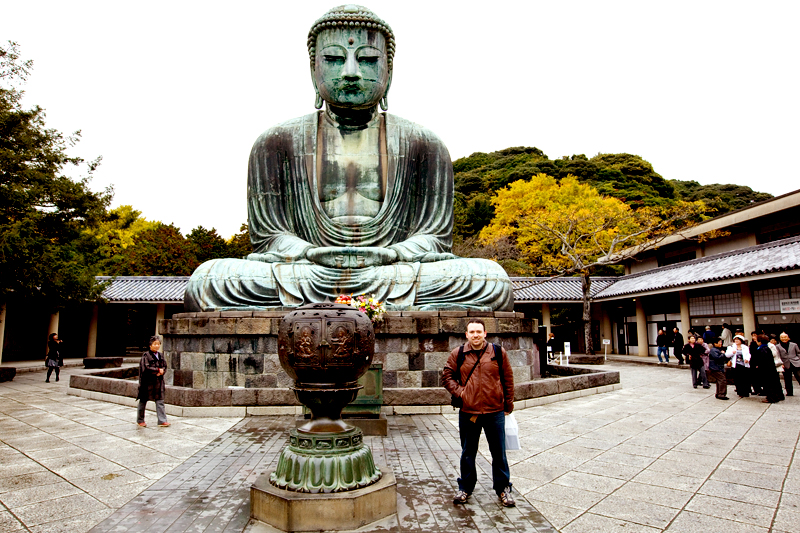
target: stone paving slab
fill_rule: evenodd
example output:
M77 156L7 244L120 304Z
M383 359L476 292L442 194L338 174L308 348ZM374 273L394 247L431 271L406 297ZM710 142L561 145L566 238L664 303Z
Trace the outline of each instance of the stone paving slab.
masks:
M508 453L513 481L518 497L517 509L502 509L492 491L487 446L481 443L479 485L469 505L455 507L450 500L456 487L459 453L455 413L390 417L389 437L367 437L378 463L391 465L399 481L398 515L362 531L561 531L565 533L600 532L747 532L800 533L800 461L797 456L800 427L800 400L795 396L777 404L763 404L758 397L738 399L730 386L731 401L716 401L711 390L691 389L689 371L665 365L637 365L611 360L606 367L621 371L622 390L517 410L523 450ZM255 417L244 419L171 418L172 428L137 428L134 408L66 395L67 376L82 369L64 369L61 383L44 384L44 372L28 372L0 385L0 531L70 532L103 531L242 531L264 533L275 531L260 523L249 523L249 485L259 473L274 465L293 417Z

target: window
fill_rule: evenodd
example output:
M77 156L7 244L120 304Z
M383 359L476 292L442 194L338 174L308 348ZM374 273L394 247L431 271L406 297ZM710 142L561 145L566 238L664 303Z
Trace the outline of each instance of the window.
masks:
M741 293L739 292L719 295L714 295L714 306L715 314L719 315L724 314L741 314L742 310Z
M754 291L754 304L756 312L780 311L780 300L789 298L789 287L782 287L784 288L779 288L760 290Z
M714 313L713 296L703 296L701 297L689 298L689 311L691 316L708 315L713 315Z

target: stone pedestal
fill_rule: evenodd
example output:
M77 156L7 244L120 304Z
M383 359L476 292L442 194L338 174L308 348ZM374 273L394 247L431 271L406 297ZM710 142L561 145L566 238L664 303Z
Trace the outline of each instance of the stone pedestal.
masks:
M396 482L393 472L385 467L381 467L381 480L365 488L345 492L312 494L289 491L275 487L268 481L273 471L268 471L257 479L251 488L251 517L284 531L299 532L312 532L338 530L346 531L356 529L397 513L397 501Z
M280 320L289 311L232 311L228 312L204 312L175 314L172 319L162 321L160 327L164 339L163 348L169 366L165 378L168 385L198 389L226 389L230 387L242 387L246 390L232 390L237 399L232 405L276 404L271 397L277 395L286 396L288 404L297 405L289 389L293 382L280 366L277 339ZM502 345L506 350L514 372L515 383L524 383L541 376L534 339L537 329L536 320L523 318L521 313L503 312L431 311L390 312L381 325L375 328L375 354L372 362L382 364L383 405L449 405L449 394L441 387L440 376L451 350L466 342L465 333L468 320L474 316L485 322L488 335L487 341ZM260 396L271 396L268 402L260 400ZM259 389L258 398L252 389Z

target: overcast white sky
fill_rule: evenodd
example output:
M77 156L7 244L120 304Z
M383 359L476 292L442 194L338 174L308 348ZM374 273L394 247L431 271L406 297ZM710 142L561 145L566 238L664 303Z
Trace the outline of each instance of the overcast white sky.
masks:
M552 158L575 154L630 153L644 157L664 178L742 184L776 195L800 188L796 155L800 144L799 1L527 1L459 2L376 0L366 4L395 29L397 48L389 111L433 129L449 147L452 158L522 145L538 147ZM83 139L74 152L88 159L104 156L93 183L95 191L114 184L114 205L131 204L149 219L175 223L186 233L196 226L214 227L227 238L246 220L246 171L248 154L255 138L269 126L313 111L314 93L309 73L305 38L312 23L337 2L312 0L296 1L49 1L29 0L6 3L0 11L0 41L17 40L25 58L34 60L34 71L26 87L26 104L45 107L49 126L67 132L82 129Z

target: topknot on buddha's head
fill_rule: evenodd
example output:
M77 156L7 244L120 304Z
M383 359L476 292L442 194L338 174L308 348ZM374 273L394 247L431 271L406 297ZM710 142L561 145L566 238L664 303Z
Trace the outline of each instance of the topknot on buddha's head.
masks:
M391 27L368 8L352 4L336 6L330 10L313 24L309 32L307 44L312 67L315 61L317 35L325 29L338 28L363 28L383 32L387 45L388 67L392 68L395 49L395 38Z

